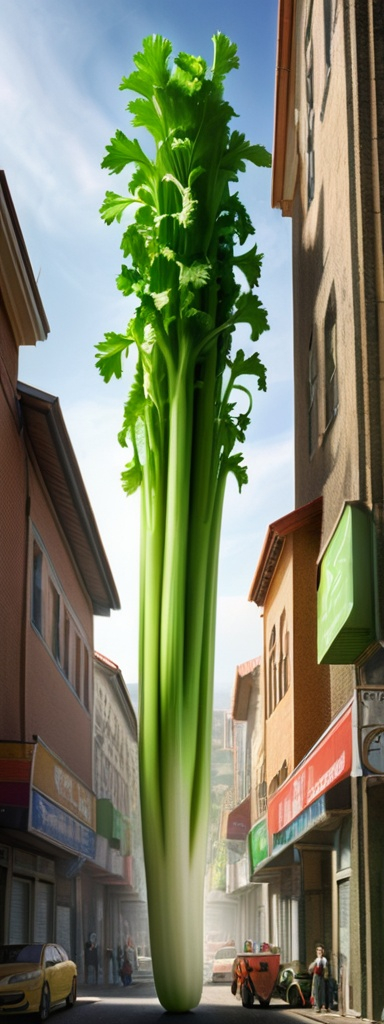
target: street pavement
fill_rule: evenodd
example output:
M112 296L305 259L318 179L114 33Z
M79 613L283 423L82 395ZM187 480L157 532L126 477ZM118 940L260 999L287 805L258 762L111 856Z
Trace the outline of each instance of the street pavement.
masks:
M256 1000L251 1011L242 1007L241 1001L232 995L229 985L205 984L199 1006L187 1014L171 1013L165 1011L158 1001L152 976L140 977L136 975L131 985L125 988L120 985L96 986L79 985L77 1005L70 1013L69 1024L121 1024L128 1019L136 1024L155 1024L160 1021L165 1024L167 1020L172 1020L172 1024L185 1024L189 1021L202 1024L246 1024L247 1020L242 1014L257 1013L258 1024L285 1024L300 1024L300 1020L306 1024L311 1020L313 1024L349 1024L356 1016L344 1017L333 1011L318 1014L312 1008L302 1008L293 1010L282 999L272 999L269 1009L262 1009Z

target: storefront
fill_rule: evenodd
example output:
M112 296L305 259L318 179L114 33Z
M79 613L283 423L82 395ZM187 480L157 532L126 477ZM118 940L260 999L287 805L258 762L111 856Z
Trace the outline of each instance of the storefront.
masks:
M2 843L0 849L0 891L4 897L1 901L0 935L4 942L46 941L48 937L54 937L78 960L82 944L82 936L77 913L81 898L76 879L83 865L94 861L96 846L96 808L94 796L40 740L33 743L0 742L0 818Z
M379 611L381 605L377 555L378 543L375 520L370 509L360 503L348 503L344 505L331 538L320 558L317 615L318 661L331 666L350 666L350 681L355 693L353 705L355 762L360 770L351 772L351 818L339 828L336 850L336 888L333 918L338 921L337 938L340 1001L344 1013L351 1009L371 1019L381 1019L384 1005L384 981L381 967L384 936L384 878L382 848L382 833L384 814L384 657L383 642L377 640L383 633ZM336 689L339 678L336 669L331 669Z
M324 943L334 979L339 983L342 976L348 993L351 856L351 778L361 777L362 773L358 751L357 718L356 700L352 699L292 774L269 799L266 820L258 822L249 835L252 879L269 882L270 941L281 948L282 959L308 964L312 958L316 944L320 941Z

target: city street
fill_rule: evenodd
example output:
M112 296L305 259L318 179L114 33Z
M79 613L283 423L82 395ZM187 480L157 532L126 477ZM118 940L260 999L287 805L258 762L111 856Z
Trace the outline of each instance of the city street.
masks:
M229 985L213 985L209 983L204 986L202 1000L196 1009L187 1014L169 1013L162 1008L157 999L152 979L137 980L128 988L113 986L99 988L80 986L76 1004L73 1010L60 1009L51 1017L59 1024L60 1018L64 1024L126 1024L127 1020L149 1024L170 1020L176 1024L190 1020L200 1024L239 1024L245 1024L251 1013L262 1024L296 1024L300 1019L304 1023L310 1018L320 1022L333 1020L334 1024L340 1020L335 1013L315 1017L312 1011L292 1011L286 1003L278 999L272 1001L268 1009L261 1009L256 1001L251 1011L243 1008L241 1002L231 994Z

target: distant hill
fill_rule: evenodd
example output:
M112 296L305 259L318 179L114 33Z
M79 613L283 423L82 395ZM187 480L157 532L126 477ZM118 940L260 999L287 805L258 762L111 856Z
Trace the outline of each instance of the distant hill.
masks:
M232 701L230 691L227 689L215 689L214 696L214 710L224 711L225 710L230 710ZM138 713L138 684L130 684L127 688L131 700L136 714Z

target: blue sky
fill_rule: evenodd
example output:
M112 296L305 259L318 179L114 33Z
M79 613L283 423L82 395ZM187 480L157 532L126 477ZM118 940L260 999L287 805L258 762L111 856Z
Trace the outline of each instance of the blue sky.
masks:
M115 278L120 269L120 227L105 227L98 213L106 188L124 191L124 175L112 179L100 167L106 146L117 128L133 134L125 107L129 96L118 88L145 36L157 32L170 38L175 56L181 49L212 60L212 34L221 30L238 45L240 68L227 77L226 97L239 115L235 125L252 141L272 149L277 19L277 0L194 0L193 5L176 0L0 0L0 166L5 171L51 329L48 340L20 353L19 379L58 396L122 602L122 610L95 622L95 648L120 665L127 685L137 683L138 499L125 497L119 483L125 455L116 442L128 380L104 385L94 366L94 347L108 330L123 331L130 315L126 300L116 291ZM269 313L270 330L257 345L268 372L268 392L255 394L253 420L245 449L250 481L239 496L234 481L229 481L225 507L220 561L215 686L230 695L237 664L261 654L262 624L259 610L246 599L268 523L293 509L291 224L270 208L271 172L250 167L239 183L240 196L256 227L256 240L264 260L259 294ZM249 344L246 333L240 331L237 341L245 348Z

